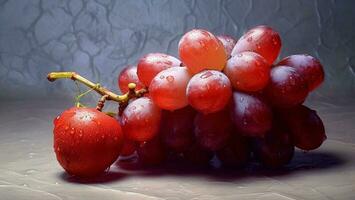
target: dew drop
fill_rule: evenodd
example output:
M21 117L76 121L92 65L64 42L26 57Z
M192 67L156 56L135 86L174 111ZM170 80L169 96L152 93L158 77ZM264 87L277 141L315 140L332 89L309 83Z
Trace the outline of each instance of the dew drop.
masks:
M163 79L166 77L163 75L162 75L158 78Z
M70 127L66 126L65 125L64 130L68 130L69 128Z
M246 120L243 120L243 125L246 126L248 124Z
M243 102L244 100L244 98L242 97L240 97L240 101Z
M278 43L276 39L274 37L272 40L274 45L277 45Z
M166 77L166 80L169 82L173 82L174 81L174 77L170 75Z
M205 79L213 75L213 73L209 71L208 71L204 73L200 76L200 78Z
M257 45L257 49L259 49L260 51L261 47L260 45L259 45Z
M244 54L241 53L237 54L237 57L242 57L243 55Z

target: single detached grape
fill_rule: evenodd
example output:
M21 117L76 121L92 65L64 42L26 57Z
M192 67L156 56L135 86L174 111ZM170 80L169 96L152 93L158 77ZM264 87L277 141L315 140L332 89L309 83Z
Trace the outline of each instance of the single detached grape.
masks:
M186 88L189 81L191 77L186 68L187 67L172 67L162 71L155 76L150 85L149 90L150 96L156 105L163 109L173 111L184 107L188 105L186 94Z
M231 112L231 116L237 129L241 133L246 136L259 137L263 137L267 131L271 128L272 124L272 118L273 118L271 109L269 106L261 97L240 92L234 92L233 95L232 107Z
M255 140L254 147L254 151L255 155L262 164L267 167L272 168L278 168L290 162L294 154L294 146L290 134L284 129L279 125L275 125L271 130L271 131L267 133L265 138L259 138Z
M169 149L175 152L180 153L188 149L191 144L193 143L194 139L194 119L196 114L195 110L188 106L179 110L171 111L163 111L162 120L160 131L161 136L163 144Z
M205 70L201 72L194 75L189 82L187 88L186 92L189 104L194 108L199 111L207 114L208 113L216 112L222 110L228 103L232 95L232 91L231 84L227 76L222 73L218 71L212 70Z
M268 98L272 105L279 107L291 107L303 103L306 98L308 94L308 88L306 80L302 77L300 73L297 72L294 68L286 66L278 66L271 69L270 77L270 81L265 91Z
M137 67L135 66L127 65L120 73L118 79L118 85L120 90L123 94L128 92L129 91L128 86L129 83L135 83L136 85L136 89L138 90L144 88L144 86L139 80L137 74Z
M188 150L183 153L185 160L192 164L201 166L208 165L213 156L213 152L202 149L198 144L192 144L188 149Z
M135 141L144 142L142 141L147 141L151 139L158 134L161 118L161 109L154 104L152 100L146 97L141 98L137 99L132 102L127 106L122 115L121 121L122 123L122 127L126 137L130 140Z
M160 137L155 137L149 141L143 142L139 145L137 149L138 159L141 164L148 166L158 165L161 164L166 158L166 151L163 146L159 138Z
M220 35L216 37L222 42L222 43L225 49L228 56L230 56L233 49L237 41L232 37L228 35Z
M267 60L267 62L271 65L277 58L281 48L281 39L278 33L270 27L266 26L258 26L251 29L240 38L235 45L231 55L234 56L241 52L248 51L256 52L257 53Z
M317 115L316 111L312 110L305 106L301 105L294 107L290 109L284 110L281 111L282 115L281 114L282 118L286 123L290 131L291 135L294 142L295 146L303 150L313 150L321 146L321 145L327 137L326 136L324 126L321 118Z
M233 123L230 119L228 112L224 111L208 114L204 114L200 113L196 116L194 121L195 127L195 131L194 131L197 143L206 150L215 151L225 146L229 138L233 131Z
M69 174L81 177L89 177L97 175L105 171L118 157L123 143L123 135L120 124L113 118L104 113L92 108L81 108L73 107L63 112L54 122L54 149L57 159L60 164Z
M227 61L227 65L224 69L224 73L228 76L234 88L238 90L251 92L258 91L262 89L267 85L270 78L270 66L265 59L258 54L253 52L245 52L239 53L234 56Z
M241 136L237 134L233 134L231 138L228 141L227 145L221 149L216 152L216 154L218 158L224 166L231 167L241 167L245 166L250 158L251 152L250 145L248 139Z
M310 92L311 91L318 87L324 80L324 72L323 67L319 61L315 58L309 55L308 55L302 54L304 55L292 55L285 58L280 61L277 65L284 65L292 67L296 69L304 78L307 81Z
M221 41L211 33L205 30L199 29L195 29L188 32L183 36L179 42L179 54L182 61L187 67L190 73L195 74L206 69L218 70L222 70L224 67L227 59L227 55L223 45Z
M152 80L159 72L168 68L176 66L180 66L181 62L176 58L172 56L166 54L160 53L149 53L140 59L137 66L137 72L139 79L145 86L149 86Z

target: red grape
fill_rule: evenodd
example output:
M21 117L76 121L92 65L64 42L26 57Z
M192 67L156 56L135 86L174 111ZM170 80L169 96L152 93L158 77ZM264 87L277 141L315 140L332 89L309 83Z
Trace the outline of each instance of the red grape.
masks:
M267 103L260 97L255 95L248 94L240 92L234 92L233 95L232 107L232 111L231 115L235 125L238 131L242 133L243 135L248 136L263 137L267 131L271 128L272 124L272 113L271 109Z
M266 94L269 100L274 106L279 107L291 107L303 103L306 98L308 94L308 88L306 80L297 72L294 68L286 66L278 66L271 69L270 80L269 84L266 88Z
M232 57L242 52L247 51L252 51L257 53L267 60L268 64L272 64L277 58L281 48L281 39L278 33L270 27L266 26L258 26L251 29L246 33L239 39L234 47L232 53Z
M236 134L233 134L226 146L216 152L218 154L216 154L218 158L224 166L231 167L241 167L246 165L250 157L250 148L248 139L243 137Z
M161 164L166 158L166 151L160 141L159 137L155 137L149 141L143 142L138 146L137 150L138 158L139 162L143 164L143 165L150 166Z
M227 59L227 55L222 42L218 40L218 38L211 33L205 30L199 29L195 29L188 32L183 36L179 42L179 54L182 61L187 67L189 71L194 74L206 69L219 70L223 69Z
M223 110L219 112L208 114L204 114L200 113L196 116L194 121L195 127L195 131L194 131L197 142L200 146L207 150L214 151L219 149L226 145L227 141L233 130L233 124L227 112Z
M292 159L294 152L294 146L292 142L291 137L287 131L279 125L275 125L271 130L271 131L267 133L264 139L259 138L255 140L254 148L254 152L256 156L261 163L267 167L272 168L277 168L281 167L286 164Z
M281 60L278 64L279 65L284 65L292 67L296 69L304 78L307 82L308 83L309 91L311 91L318 87L324 80L324 73L323 68L320 62L315 58L309 55L303 55L292 55L285 58Z
M224 73L227 75L235 89L243 91L248 91L252 92L261 90L267 85L270 78L270 66L265 59L258 54L253 52L244 52L237 54L227 61L227 65L224 69Z
M137 72L139 79L145 86L149 86L152 80L159 72L168 68L176 66L180 66L181 62L176 58L172 56L161 53L149 53L140 59L137 66Z
M137 146L135 142L130 140L128 140L126 139L123 144L123 145L120 156L129 156L133 154L136 150L136 146Z
M191 77L186 68L187 67L172 67L162 71L154 77L149 87L150 96L156 105L163 109L173 111L184 107L188 105L186 94L186 88L189 81Z
M222 42L222 43L225 49L228 56L230 56L233 49L237 41L232 37L227 35L220 35L216 37Z
M290 130L291 135L296 147L297 147L303 150L313 150L319 147L327 137L326 136L324 126L321 118L317 115L316 111L310 109L303 105L299 105L289 109L281 111L282 115L282 119L286 122L287 125Z
M122 93L126 93L129 91L128 86L129 83L135 83L136 85L136 89L138 90L144 88L144 86L139 80L137 74L137 68L138 67L129 65L123 69L120 73L118 79L118 86Z
M231 97L232 93L231 85L229 80L226 75L218 71L212 70L206 70L194 75L189 82L186 91L189 104L194 108L199 111L205 113L210 113L222 110L228 103Z
M196 165L207 165L212 158L213 157L213 153L211 151L207 151L203 149L197 144L194 144L190 146L188 150L183 153L184 158L189 162Z
M129 140L138 141L140 142L149 140L153 138L158 133L160 125L161 115L161 109L156 106L151 99L146 97L142 97L133 101L127 106L123 112L121 120L122 122L122 127L125 134Z
M103 172L118 158L123 141L123 135L120 124L113 118L93 108L80 108L74 107L65 111L56 119L53 132L54 134L54 149L57 159L60 164L69 174L84 177L93 176Z
M160 131L161 136L163 144L168 148L176 152L182 152L188 149L189 146L193 143L194 137L194 124L193 124L196 113L197 112L187 105L187 107L174 111L163 111L162 120Z

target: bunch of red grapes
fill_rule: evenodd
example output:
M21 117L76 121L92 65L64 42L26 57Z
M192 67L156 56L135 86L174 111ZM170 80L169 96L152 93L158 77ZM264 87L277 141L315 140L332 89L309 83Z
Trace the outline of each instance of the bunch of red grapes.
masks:
M198 165L207 165L214 156L225 166L239 168L245 166L252 158L269 168L277 168L286 164L292 159L295 147L307 151L318 148L326 138L324 127L322 121L315 111L303 105L307 95L321 84L324 79L323 67L317 59L308 55L292 55L275 62L281 49L281 40L279 34L269 26L258 26L248 31L237 42L233 37L224 35L216 36L206 30L194 29L184 34L179 43L179 54L181 61L175 57L161 53L150 53L141 58L136 66L128 66L118 76L118 85L123 94L128 92L128 83L135 83L138 89L147 87L149 92L142 97L131 101L118 120L94 109L84 108L73 108L64 112L55 122L55 150L58 160L68 173L80 176L89 176L101 173L114 162L119 155L124 156L135 154L140 163L148 166L161 164L167 160L169 156L177 156L183 160Z

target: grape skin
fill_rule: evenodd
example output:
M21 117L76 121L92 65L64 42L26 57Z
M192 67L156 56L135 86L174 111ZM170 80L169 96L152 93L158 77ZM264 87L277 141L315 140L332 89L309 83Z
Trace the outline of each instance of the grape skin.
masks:
M256 53L247 51L238 54L229 59L225 68L224 67L224 72L230 80L234 88L241 91L246 91L253 92L262 90L268 84L270 77L270 69L271 67L263 57Z
M222 42L218 40L218 38L211 33L205 30L199 29L194 29L184 34L184 35L179 42L179 55L182 61L187 67L190 73L195 74L202 71L206 69L219 70L219 71L223 69L225 65L227 59L227 55Z
M231 84L227 76L222 73L218 71L212 70L205 70L201 72L194 75L189 82L187 88L186 92L189 104L197 110L206 114L216 112L222 110L228 103L231 97L232 93Z
M186 94L186 88L191 76L187 71L186 67L172 67L162 71L156 75L149 86L149 90L150 96L156 105L163 109L167 110L172 111L182 108L188 105L188 102Z
M161 118L161 109L156 106L151 99L146 97L142 97L133 101L127 106L123 112L121 120L123 130L128 139L140 142L147 141L151 139L158 134Z
M237 41L231 36L227 35L218 35L217 37L222 43L225 49L228 56L231 56L231 53Z
M194 133L196 138L197 143L203 148L210 151L214 151L218 150L224 146L225 146L229 138L233 131L233 124L227 112L223 110L219 112L208 114L198 113L196 116L194 121L195 127Z
M118 86L122 94L126 93L129 91L128 86L129 83L135 83L136 85L136 89L138 90L144 88L144 86L139 80L137 74L137 68L136 66L128 65L121 71L118 77Z
M250 145L248 139L239 135L235 132L228 141L227 145L221 149L216 152L216 154L218 158L224 166L229 167L234 167L239 168L245 166L250 158L251 152Z
M137 151L138 157L138 161L142 164L146 166L155 166L161 164L166 158L166 151L164 147L161 142L159 137L155 137L149 141L143 142L138 146Z
M272 111L269 105L260 97L253 95L245 93L235 91L233 94L233 99L231 107L231 116L234 123L238 131L245 136L258 137L263 137L267 131L271 128L273 116Z
M160 134L162 139L163 144L169 149L175 152L179 153L183 152L188 149L189 146L193 143L194 139L194 119L196 114L195 110L188 106L179 110L171 111L163 111L162 117L162 121L160 130Z
M278 66L271 69L270 77L270 81L265 91L268 98L272 105L276 107L291 107L303 103L306 98L308 94L308 86L306 81L294 68L287 66Z
M293 157L294 153L294 146L290 135L288 131L283 128L282 125L275 123L272 129L266 134L265 138L259 138L254 141L254 152L257 159L265 166L269 168L279 168L290 162Z
M233 50L231 55L234 56L241 52L248 51L256 52L260 55L265 58L270 65L274 63L279 54L281 47L281 39L278 33L270 27L266 26L258 26L251 29L244 34L237 42Z
M305 79L308 83L309 91L312 91L320 85L324 80L324 72L323 67L319 61L315 58L309 55L302 54L304 55L292 55L285 58L280 61L277 65L286 65L295 68Z
M290 131L291 135L296 147L306 151L313 150L321 146L321 145L326 139L325 129L322 121L315 111L303 105L299 105L287 110L282 110L281 113L282 118L287 125Z
M145 86L149 86L153 78L160 72L166 69L171 67L180 66L181 62L181 61L174 57L166 54L160 53L149 53L140 59L137 66L137 74L139 78L139 79Z

